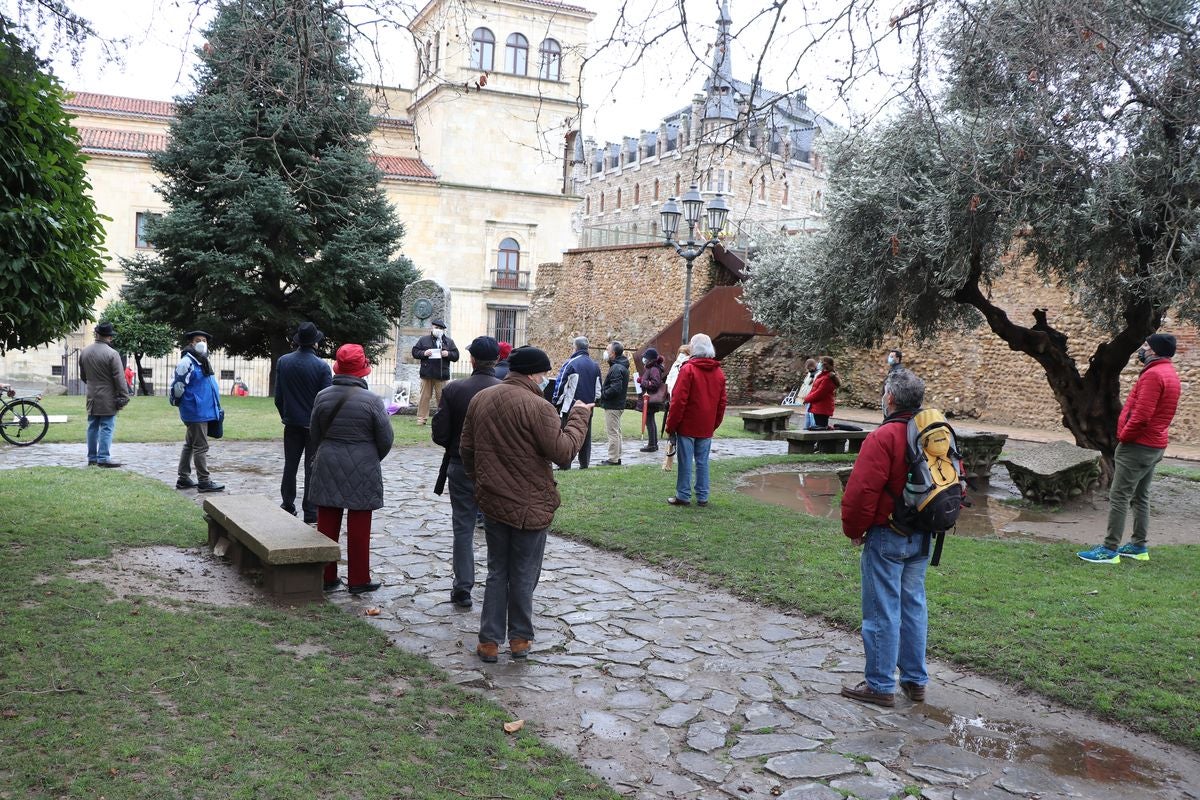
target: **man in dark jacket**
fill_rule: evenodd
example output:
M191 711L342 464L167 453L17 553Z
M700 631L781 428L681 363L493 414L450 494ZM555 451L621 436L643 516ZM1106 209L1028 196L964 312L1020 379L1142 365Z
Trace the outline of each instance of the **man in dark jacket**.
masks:
M478 511L473 481L466 474L459 450L461 433L472 398L482 390L501 383L495 375L494 365L499 354L499 345L491 336L479 336L467 348L473 369L471 377L450 382L443 388L437 413L432 417L432 437L434 442L446 449L435 492L441 494L443 479L449 484L452 515L453 540L452 559L454 575L450 601L458 608L470 608L473 604L471 594L475 580L474 533Z
M421 384L417 415L417 423L421 425L426 424L431 401L435 404L440 403L441 389L450 378L450 364L459 360L459 351L455 343L446 333L446 324L441 318L432 321L431 333L421 337L412 348L412 356L420 361L419 373Z
M885 422L866 437L849 479L841 502L843 531L853 544L863 548L860 562L862 619L861 631L865 654L865 680L852 687L842 686L842 696L888 708L895 705L896 670L899 666L901 691L913 702L923 702L928 678L925 661L927 626L925 577L929 556L929 533L923 531L904 536L889 525L896 501L902 494L908 469L907 446L908 421L924 402L925 384L909 370L902 368L888 373L883 399Z
M87 465L112 468L122 466L109 458L115 428L116 414L130 401L123 373L120 355L112 346L115 333L112 323L103 321L95 329L95 342L81 351L78 360L80 379L87 385Z
M317 523L317 506L309 501L313 452L309 442L310 425L313 403L318 392L331 385L332 375L328 364L317 355L316 347L325 337L312 322L303 322L292 339L297 350L280 358L278 362L274 401L284 427L283 443L285 460L281 482L281 508L295 516L296 478L301 456L304 460L304 491L302 501L303 519L306 524Z
M526 658L534 635L532 616L534 591L539 580L547 534L560 499L550 464L568 465L584 441L591 408L578 400L570 411L566 426L561 426L556 411L540 393L552 366L546 354L536 347L520 347L510 354L510 373L501 384L480 391L469 405L460 441L460 453L467 477L474 482L476 499L485 516L488 571L476 654L485 662L497 662L498 647L507 639L514 659Z
M1181 382L1171 359L1176 353L1176 339L1173 335L1156 333L1148 338L1136 355L1144 365L1118 417L1114 473L1109 491L1110 505L1105 543L1076 555L1091 563L1118 563L1122 557L1143 561L1149 561L1147 541L1150 517L1150 488L1156 465L1163 457L1168 441L1168 429L1176 413L1181 392ZM1134 512L1132 540L1122 546L1128 509L1132 505Z
M554 387L553 402L558 408L564 427L577 399L589 407L587 422L587 437L578 454L579 467L586 470L590 465L591 445L591 409L595 403L599 392L601 375L599 366L589 355L589 343L587 337L579 336L573 340L575 351L562 367ZM571 468L568 463L563 469Z
M624 411L630 376L628 359L623 355L623 345L618 341L612 341L607 349L605 358L609 366L609 370L603 382L599 404L604 410L607 437L608 457L600 465L609 466L621 465L622 439L621 416Z

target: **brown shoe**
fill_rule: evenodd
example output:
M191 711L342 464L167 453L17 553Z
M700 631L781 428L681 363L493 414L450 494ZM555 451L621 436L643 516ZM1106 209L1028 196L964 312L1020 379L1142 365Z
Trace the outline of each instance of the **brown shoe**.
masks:
M515 637L510 639L510 647L512 658L522 660L528 657L531 646L531 640Z
M906 697L911 701L915 703L925 702L926 688L924 685L920 685L910 682L901 681L900 686L901 690Z
M477 647L477 655L484 663L496 663L498 659L498 644L491 642L481 642Z
M895 694L886 694L878 692L870 688L865 680L853 687L842 686L841 691L842 696L862 702L888 707L893 707L895 703Z

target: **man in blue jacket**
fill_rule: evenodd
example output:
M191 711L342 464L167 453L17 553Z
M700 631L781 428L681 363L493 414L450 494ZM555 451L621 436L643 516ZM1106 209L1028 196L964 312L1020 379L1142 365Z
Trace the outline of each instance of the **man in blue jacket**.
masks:
M216 492L224 490L224 485L211 480L207 465L208 441L208 423L220 419L221 414L219 385L209 362L209 334L201 329L185 333L186 344L182 352L182 357L176 368L171 388L172 402L178 406L181 419L187 428L178 469L177 489L197 488L201 492ZM194 461L198 481L191 478L191 468Z
M302 501L304 523L316 524L317 520L317 507L308 501L313 453L309 440L309 430L313 404L317 393L331 385L332 377L329 365L317 355L316 347L324 338L323 333L311 322L303 322L292 339L297 350L280 358L277 364L277 370L274 401L284 427L284 466L280 489L282 509L296 516L296 480L300 459L304 457L304 489Z
M559 407L564 428L576 400L588 406L587 435L579 451L578 458L580 469L587 469L590 463L591 445L592 407L596 401L600 388L601 373L599 365L591 358L588 351L589 343L587 337L579 336L573 340L575 351L562 367L555 385L552 403Z

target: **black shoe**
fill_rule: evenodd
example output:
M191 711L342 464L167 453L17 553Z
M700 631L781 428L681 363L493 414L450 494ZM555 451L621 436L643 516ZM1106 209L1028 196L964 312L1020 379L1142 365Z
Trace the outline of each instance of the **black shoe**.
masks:
M622 465L622 461L619 459L614 461L606 459L599 463L602 466L618 466Z
M318 521L316 517L311 518L305 517L304 520L304 524L312 526L312 525L316 525Z
M104 468L118 468L123 465L119 462L115 462L110 461L106 462L97 462L97 466Z
M382 586L381 582L376 581L372 581L367 583L353 586L348 586L349 593L357 595L358 594L372 592L378 589Z
M451 603L456 607L462 609L470 609L473 605L473 601L469 592L451 592Z
M336 591L344 585L342 580L339 578L329 582L324 582L323 589L326 592Z
M707 500L701 501L699 500L695 502L698 507L707 507L708 503L708 501Z
M658 452L658 446L646 446L638 449L639 451L648 453L653 452Z
M293 516L297 516L297 510L293 507L289 508L289 507L283 504L280 504L280 508Z
M219 492L225 490L225 485L215 482L211 481L203 481L196 485L199 492Z
M189 489L197 487L197 483L190 478L189 476L178 477L175 487L177 489Z

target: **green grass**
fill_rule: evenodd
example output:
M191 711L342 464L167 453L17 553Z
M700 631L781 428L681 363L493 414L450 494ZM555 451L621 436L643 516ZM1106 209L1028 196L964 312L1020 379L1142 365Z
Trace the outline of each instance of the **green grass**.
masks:
M1200 469L1196 468L1170 465L1164 466L1161 465L1156 468L1156 472L1160 475L1168 476L1195 482L1200 482Z
M206 533L199 509L157 482L125 472L42 468L0 472L0 545L6 576L0 587L0 792L4 797L209 798L460 798L465 797L614 798L601 782L526 731L512 737L501 732L506 716L499 708L449 683L443 672L390 646L383 633L324 603L298 609L220 608L193 603L162 606L147 602L117 600L99 584L78 582L69 575L71 559L104 557L118 548L155 544L198 545ZM310 645L314 654L301 657L281 647Z
M930 605L929 654L1024 687L1200 751L1200 665L1197 661L1200 546L1155 546L1152 562L1097 566L1074 557L1078 545L953 537L947 541L941 566L929 570L927 584ZM858 553L841 533L839 523L760 502L734 490L739 473L772 464L800 462L800 457L766 457L712 462L713 491L709 508L670 509L664 501L673 492L674 474L648 467L558 473L563 500L554 525L559 531L731 590L752 601L820 616L838 626L856 630L860 622Z
M184 430L176 408L170 406L164 396L135 397L118 416L113 449L123 442L182 442ZM223 439L234 441L281 440L283 428L272 398L223 396L222 406L226 414ZM42 404L49 415L69 415L69 422L51 425L43 442L86 442L86 399L82 396L43 397ZM432 444L428 426L417 426L414 416L396 416L391 417L396 446Z

